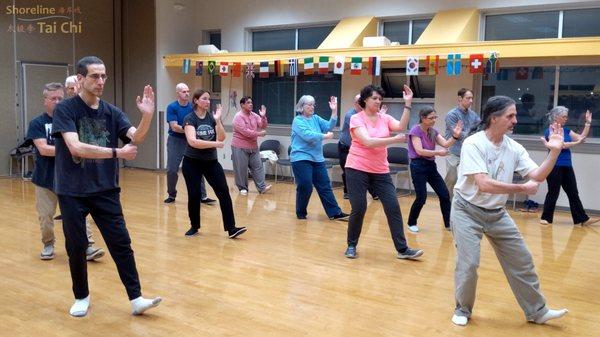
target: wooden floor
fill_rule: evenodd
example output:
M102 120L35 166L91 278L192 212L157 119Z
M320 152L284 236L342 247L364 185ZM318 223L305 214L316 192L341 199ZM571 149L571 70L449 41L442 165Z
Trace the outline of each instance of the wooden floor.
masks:
M347 223L328 220L315 193L311 199L308 221L296 220L294 211L295 189L291 183L278 183L267 195L259 195L252 185L249 196L241 196L231 188L238 225L248 226L249 231L237 240L229 240L224 233L218 206L203 206L201 235L191 238L183 237L188 225L184 179L179 182L179 196L175 204L166 205L161 202L167 194L165 173L126 169L121 172L122 201L135 252L144 296L163 296L163 304L141 317L131 316L129 303L113 262L109 256L88 265L92 306L87 318L75 319L67 314L73 300L61 222L56 222L57 247L54 261L39 260L41 244L32 183L14 179L0 179L0 219L2 234L0 238L0 336L242 336L598 336L600 329L600 226L573 227L567 214L558 214L553 226L543 227L537 223L539 214L517 213L513 214L534 256L543 291L551 307L570 309L566 317L544 326L527 323L511 292L489 243L483 240L477 299L473 317L467 327L455 327L450 320L454 308L453 275L455 254L451 234L443 230L437 199L430 198L421 216L419 235L406 233L410 246L425 249L421 262L397 260L380 202L370 201L356 261L344 258ZM413 197L399 198L405 220ZM341 188L334 191L344 211L351 210L348 201L341 198ZM106 248L98 232L94 228L97 245Z

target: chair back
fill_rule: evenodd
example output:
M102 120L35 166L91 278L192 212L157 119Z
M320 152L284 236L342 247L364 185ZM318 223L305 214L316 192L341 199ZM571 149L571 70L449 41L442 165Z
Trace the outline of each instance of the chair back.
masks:
M259 147L259 151L263 151L270 150L274 152L278 157L280 154L281 143L277 140L266 140L261 143Z
M339 156L337 143L327 143L323 145L323 155L325 158L332 159L339 159Z
M407 148L399 147L390 147L387 149L388 153L388 162L391 164L409 165L409 161L408 150Z

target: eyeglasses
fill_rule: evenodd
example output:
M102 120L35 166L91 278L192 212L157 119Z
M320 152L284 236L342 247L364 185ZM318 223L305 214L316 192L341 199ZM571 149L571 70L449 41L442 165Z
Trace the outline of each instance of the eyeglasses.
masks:
M45 97L46 100L50 101L59 102L63 100L63 97L56 97L48 98L50 97Z
M98 81L99 79L103 79L101 80L106 81L108 77L106 74L90 74L85 77L89 77L91 78L95 81Z
M427 118L425 119L434 120L438 118L438 116L432 116L430 117L425 117Z

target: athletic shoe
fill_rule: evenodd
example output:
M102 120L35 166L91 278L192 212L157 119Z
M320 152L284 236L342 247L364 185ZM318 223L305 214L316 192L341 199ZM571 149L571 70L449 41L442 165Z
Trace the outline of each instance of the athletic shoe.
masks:
M169 204L169 203L173 203L175 202L175 198L169 196L169 197L164 200L164 203Z
M198 229L196 228L190 228L185 234L186 237L192 237L198 235L199 235Z
M246 196L248 194L248 190L244 189L240 190L239 192L241 195Z
M416 225L412 225L414 226L408 226L409 231L415 233L419 232L419 227Z
M268 184L270 185L266 185L264 189L261 191L258 192L261 194L263 194L269 191L272 187L272 185Z
M346 250L344 255L348 258L353 259L357 258L356 246L348 246Z
M208 204L212 204L216 202L216 200L215 200L207 197L203 199L202 198L201 203Z
M104 256L105 255L105 251L100 248L96 248L92 246L88 246L86 250L86 260L89 261L95 260L100 258Z
M247 231L247 228L245 227L234 227L233 229L229 231L229 237L230 239L234 239L236 238Z
M340 213L331 217L328 218L331 220L337 220L344 221L348 221L349 216L350 215L343 212Z
M40 255L40 259L43 260L50 260L54 258L54 246L50 244L51 245L45 245Z
M423 255L423 250L419 249L415 249L407 248L404 252L400 253L398 253L397 258L402 259L415 259Z

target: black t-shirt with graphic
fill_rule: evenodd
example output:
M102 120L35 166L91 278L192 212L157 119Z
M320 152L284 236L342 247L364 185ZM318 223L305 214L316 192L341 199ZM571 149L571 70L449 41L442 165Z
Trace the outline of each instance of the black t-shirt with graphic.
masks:
M105 159L87 159L72 156L65 142L62 138L61 132L77 132L80 141L87 144L110 148L117 148L119 137L125 144L131 141L125 134L132 126L125 114L118 108L100 99L98 109L91 109L78 95L60 102L55 109L52 128L55 139L56 156L55 161L55 175L54 188L56 194L74 196L88 196L119 188L118 181L118 162L117 158Z
M193 112L184 117L184 127L190 125L194 127L196 131L196 139L207 141L216 141L216 123L211 113L207 112L205 117L201 119ZM217 160L217 152L216 148L202 149L198 149L190 146L188 142L184 155L188 157L208 161L213 160Z
M35 167L33 172L32 181L37 186L53 190L54 172L54 168L55 158L52 156L45 156L41 154L37 148L35 150ZM36 139L46 139L48 145L54 145L54 138L52 135L52 127L53 119L45 112L30 122L26 138L32 141Z

